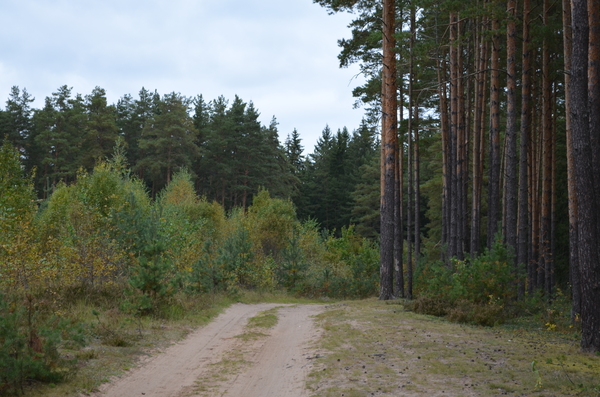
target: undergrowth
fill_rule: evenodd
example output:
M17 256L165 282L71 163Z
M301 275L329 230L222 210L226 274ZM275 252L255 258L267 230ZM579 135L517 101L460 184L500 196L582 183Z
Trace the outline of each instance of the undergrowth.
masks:
M576 332L580 327L579 317L571 318L571 304L567 296L558 288L551 298L539 291L521 296L517 287L524 281L524 276L515 271L513 256L498 237L491 250L486 250L479 257L461 260L453 259L448 263L440 262L424 263L417 268L415 288L418 298L404 305L408 309L418 313L444 317L453 322L489 326L493 326L532 319L537 325L551 331L571 333Z

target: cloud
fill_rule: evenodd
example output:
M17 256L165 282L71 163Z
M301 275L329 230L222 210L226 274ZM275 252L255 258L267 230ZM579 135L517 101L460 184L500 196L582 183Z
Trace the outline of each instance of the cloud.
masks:
M221 95L232 99L236 93L245 101L252 101L261 113L261 121L267 125L272 115L278 117L281 139L297 127L309 152L327 122L333 129L347 125L350 129L357 128L362 112L352 109L351 89L358 83L349 83L358 69L338 70L337 39L348 36L349 16L341 15L328 16L326 11L308 0L8 0L0 17L0 39L5 44L0 57L0 95L8 95L11 85L24 87L37 98L36 107L61 85L68 84L77 93L88 94L96 86L104 87L111 102L126 94L136 96L142 86L164 93L175 91L191 97L202 93L207 101Z

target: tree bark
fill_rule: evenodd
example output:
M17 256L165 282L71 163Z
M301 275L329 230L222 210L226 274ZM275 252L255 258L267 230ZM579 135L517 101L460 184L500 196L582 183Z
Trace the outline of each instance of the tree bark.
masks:
M403 92L401 84L399 88L400 101L398 103L399 125L398 132L398 138L395 173L396 180L395 193L396 202L395 209L395 229L394 252L394 272L395 292L397 297L404 298L405 296L403 253L404 241L403 217L404 213L403 208L404 169L403 164L404 159L403 142L401 131L401 127L403 123L403 114L404 110L403 101ZM403 78L403 74L398 70L401 82ZM400 52L400 64L402 61L402 55Z
M395 173L397 138L397 100L395 44L395 2L391 0L383 0L383 17L382 30L383 34L382 119L382 137L381 142L382 158L381 171L382 177L381 214L380 255L380 294L379 299L384 300L393 299L393 293L394 214L395 200Z
M458 88L457 84L459 76L458 73L458 47L457 43L458 39L457 34L458 17L456 13L452 12L450 14L450 115L448 168L450 179L450 219L448 253L449 258L456 257L458 253L459 217L459 208L458 175L457 171L458 155L457 149L458 139L458 121L459 117L458 106Z
M410 21L411 25L410 55L411 57L411 96L413 115L413 119L414 141L413 145L414 155L414 215L414 258L413 267L417 267L420 254L420 185L419 152L419 110L417 97L414 91L414 45L416 38L416 10L414 6L411 9ZM412 297L412 285L411 287L411 299ZM411 276L411 285L412 283L412 274Z
M457 24L457 45L456 58L458 78L456 82L457 94L457 146L456 150L457 154L457 183L456 187L457 199L457 223L456 255L459 260L463 260L466 243L467 219L466 215L468 187L468 175L467 158L468 146L465 110L465 91L463 62L462 29L463 23L459 20Z
M417 102L413 106L414 117L413 115L414 123L414 143L413 147L414 151L414 194L415 198L414 209L414 265L417 266L420 255L420 177L420 170L419 147L419 129L418 131L419 123L419 108Z
M472 205L471 228L471 237L470 246L472 259L477 256L481 247L481 208L483 180L484 146L484 135L486 87L487 52L488 44L484 37L484 34L487 24L484 18L479 36L478 53L478 65L476 79L476 101L473 134L473 142Z
M448 162L449 160L449 125L447 95L446 73L445 63L439 55L438 58L438 68L437 72L438 82L438 92L440 99L439 103L440 109L440 123L442 142L442 179L442 235L442 245L446 250L442 249L442 260L447 263L448 255L449 232L450 214L450 189L451 179Z
M552 80L550 74L550 51L547 37L544 36L542 50L542 94L543 98L542 119L543 155L542 164L542 198L541 203L542 207L541 220L541 239L540 243L541 253L541 264L539 274L541 278L541 282L549 300L552 293L552 287L551 282L553 270L553 255L551 247L552 191L552 154L553 150L552 143ZM546 26L548 23L548 17L550 4L550 0L544 0L543 5L543 21Z
M598 243L598 201L594 184L595 180L593 158L593 151L590 122L589 81L589 59L594 53L589 51L594 44L588 43L592 36L587 14L594 14L594 4L590 13L587 0L571 0L572 22L572 51L570 99L571 103L571 122L572 132L571 137L574 160L575 187L577 198L578 247L581 280L581 307L582 335L581 346L584 351L600 351L600 279Z
M578 248L577 217L577 199L576 195L573 165L574 159L571 139L571 116L570 85L572 44L571 15L571 9L569 0L562 0L563 14L563 37L565 93L566 138L567 154L567 174L569 222L569 275L571 287L572 302L571 319L574 323L577 320L581 312L581 298L579 269Z
M506 141L506 157L504 179L504 185L505 189L504 194L505 236L506 247L516 253L517 237L517 107L516 44L516 24L517 4L517 0L509 0L507 4L508 23L507 28L507 90Z
M517 270L519 274L525 271L528 261L529 232L528 187L528 164L529 140L531 128L531 73L530 24L531 0L523 0L523 33L522 56L522 75L521 108L520 151L518 213L518 227L516 255ZM525 285L522 280L519 284L519 297L524 296L525 289Z
M500 42L499 35L500 23L495 18L492 22L492 29L494 33L492 44L491 71L490 116L490 129L489 140L490 144L489 155L489 160L488 201L488 212L487 245L488 249L492 248L498 224L500 212L500 145L499 141L500 137L500 81L499 77L500 59Z

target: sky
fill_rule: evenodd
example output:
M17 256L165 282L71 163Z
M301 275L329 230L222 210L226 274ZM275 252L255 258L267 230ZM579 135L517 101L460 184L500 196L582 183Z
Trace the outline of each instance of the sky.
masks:
M12 86L24 87L36 100L32 107L41 108L45 98L65 84L85 97L97 86L105 89L109 103L116 103L123 95L130 94L136 99L142 87L162 94L177 92L187 96L202 95L208 102L222 95L231 102L237 94L245 102L252 102L261 114L259 121L268 126L273 116L277 118L281 143L296 127L306 152L311 152L326 124L334 131L345 126L351 131L358 128L364 111L353 107L352 89L363 82L356 67L339 69L337 40L350 37L351 14L328 15L327 10L309 0L3 0L0 19L0 105L3 109Z

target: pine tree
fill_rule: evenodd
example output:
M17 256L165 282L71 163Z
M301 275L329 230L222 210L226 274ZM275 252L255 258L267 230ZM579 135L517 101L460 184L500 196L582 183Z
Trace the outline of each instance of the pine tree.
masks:
M27 160L30 160L29 145L32 135L32 129L33 127L31 118L34 110L31 108L31 104L35 99L28 93L26 89L20 90L18 86L12 86L9 98L6 103L6 107L0 119L0 139L7 138L19 151Z
M193 159L198 153L198 148L195 142L196 138L196 132L191 118L188 112L189 100L177 93L171 93L163 96L158 104L157 114L147 120L142 130L142 135L139 141L139 147L145 155L136 164L137 169L145 170L145 178L151 185L154 195L166 185L168 185L174 172L184 168L191 169Z
M112 152L116 142L118 129L116 123L116 108L112 105L108 105L105 90L97 86L85 99L85 106L87 113L87 121L82 144L86 148L81 154L80 164L90 172L98 160L105 160Z
M72 89L66 86L62 86L50 97L46 97L44 107L34 112L33 121L34 127L32 140L37 159L33 162L38 168L38 186L45 197L59 181L69 182L75 179L77 171L81 165L80 160L82 151L86 149L82 145L82 136L81 131L85 130L87 116L84 101L81 95L71 96Z

